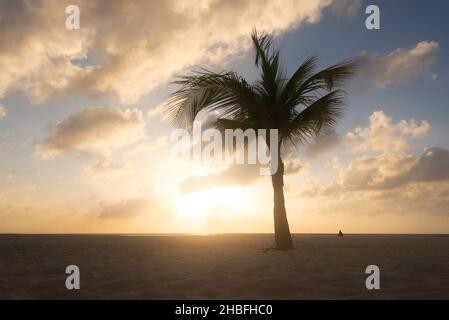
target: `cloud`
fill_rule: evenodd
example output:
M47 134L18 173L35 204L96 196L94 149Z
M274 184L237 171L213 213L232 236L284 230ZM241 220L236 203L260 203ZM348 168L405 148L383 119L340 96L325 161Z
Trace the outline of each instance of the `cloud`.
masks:
M333 129L328 129L320 134L315 140L306 147L305 152L306 156L314 157L318 156L330 150L336 146L342 141L342 137Z
M184 193L192 193L215 187L234 186L246 186L252 184L261 177L259 173L259 167L256 165L233 165L220 172L203 176L192 176L185 179L181 184L181 191Z
M384 154L379 156L367 157L363 157L352 160L346 168L341 171L341 181L333 181L328 187L318 187L317 183L304 185L300 194L310 196L331 196L340 195L345 193L373 191L383 191L406 187L411 185L428 184L434 184L440 182L449 182L449 151L445 149L437 147L433 147L428 149L419 157L413 155L401 154Z
M364 157L353 160L346 169L342 170L340 181L332 181L328 186L323 186L316 180L306 181L299 189L298 196L311 201L311 205L307 209L309 213L347 215L368 216L385 214L392 215L404 215L447 216L449 212L447 209L449 204L449 150L433 147L428 149L419 157L411 155L397 155L386 154L375 157Z
M408 120L402 120L397 123L393 123L392 118L381 111L375 111L369 118L369 127L358 127L352 132L347 133L345 139L352 147L355 152L364 151L399 152L405 151L409 148L408 139L412 139L424 136L428 133L430 126L428 122L423 120L418 124L414 119Z
M284 175L293 175L297 173L302 171L306 166L307 165L303 164L301 160L297 158L288 158L284 160Z
M387 178L383 184L386 187L398 187L410 183L433 182L449 181L449 151L445 149L437 147L433 147L426 150L424 153L408 171L400 173L395 176Z
M266 177L260 174L260 165L256 164L234 164L217 173L211 173L201 176L191 176L182 181L181 186L181 191L184 193L191 193L200 191L215 187L236 186L247 186L252 184L261 178ZM292 176L307 170L308 164L304 163L297 157L296 153L293 152L284 154L283 160L284 166L284 176Z
M79 30L79 32L71 32L64 27L65 15L65 2L54 0L47 1L0 1L0 18L2 22L0 26L0 67L2 71L0 77L0 98L10 91L23 90L33 102L40 103L57 92L68 86L70 82L86 70L72 63L72 59L84 57L87 53L87 39L90 32L87 28Z
M310 180L305 181L300 190L300 195L306 197L313 197L317 196L320 192L320 186L318 181L313 179L308 179Z
M296 196L300 197L303 207L311 214L348 216L363 216L386 215L399 217L403 215L413 215L428 218L432 216L439 216L444 217L448 215L449 195L449 151L439 147L432 147L427 149L420 155L409 154L410 140L427 134L430 126L426 121L417 122L413 120L395 122L381 111L376 111L370 117L370 125L364 128L360 127L345 136L345 140L354 151L369 151L375 155L366 155L349 160L349 164L343 165L336 156L328 163L338 172L338 176L326 184L322 184L316 179L307 180L295 189Z
M8 115L8 111L7 109L4 105L0 104L0 119L6 117L7 113Z
M137 156L144 155L148 155L157 149L160 154L167 151L166 149L169 145L167 135L164 135L152 137L147 135L137 143L128 149L125 156L129 159Z
M362 0L336 0L331 4L331 9L334 14L338 16L348 16L346 17L354 16L359 10L362 4Z
M37 146L36 153L40 158L45 159L52 158L63 153L74 151L91 152L107 152L113 149L122 147L138 140L143 137L145 124L143 120L141 111L137 109L127 109L123 110L103 107L88 107L66 118L52 127L48 136L41 142Z
M110 157L102 156L95 162L83 168L84 175L90 179L95 178L116 178L120 177L127 176L134 172L133 166L129 163L124 163L114 162Z
M397 82L403 82L417 77L427 70L436 62L439 49L439 44L434 41L421 41L413 49L399 48L384 56L373 55L368 58L369 63L365 67L365 73L379 88L386 88Z
M0 37L0 98L9 92L17 90L25 92L32 102L38 104L53 96L69 91L91 94L115 94L122 102L132 103L161 85L166 84L175 74L198 63L222 63L228 57L249 48L248 34L253 25L262 30L279 33L304 23L315 23L320 20L323 9L331 4L333 0L300 0L284 1L270 0L261 5L259 0L228 1L223 0L179 1L136 0L131 3L119 0L77 1L81 14L81 28L77 30L66 30L64 23L66 18L65 9L72 2L59 0L31 1L0 1Z
M309 214L330 215L334 215L340 217L345 217L376 216L384 215L386 217L396 217L404 220L411 219L427 221L433 216L448 217L449 212L447 208L449 204L449 188L448 184L426 184L424 185L409 185L405 187L386 191L382 190L378 191L343 193L339 193L338 195L323 197L314 200L312 205L308 206L307 210Z
M106 206L103 208L99 217L102 218L131 218L135 217L140 216L146 213L152 213L155 208L155 202L148 199L138 198L132 199L124 200L118 203Z
M384 189L387 185L385 182L407 172L413 167L416 161L416 157L411 155L394 155L388 154L372 157L362 157L351 161L346 170L343 170L341 182L340 186L343 191L362 191L367 190Z
M165 102L154 107L146 113L147 117L151 119L154 118L159 118L163 120L165 120L164 112L168 109Z

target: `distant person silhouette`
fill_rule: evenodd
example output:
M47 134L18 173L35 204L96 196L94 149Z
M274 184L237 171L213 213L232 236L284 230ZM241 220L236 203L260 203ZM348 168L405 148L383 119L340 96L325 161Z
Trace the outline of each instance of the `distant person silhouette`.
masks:
M343 237L344 236L341 230L340 230L338 234L338 237Z

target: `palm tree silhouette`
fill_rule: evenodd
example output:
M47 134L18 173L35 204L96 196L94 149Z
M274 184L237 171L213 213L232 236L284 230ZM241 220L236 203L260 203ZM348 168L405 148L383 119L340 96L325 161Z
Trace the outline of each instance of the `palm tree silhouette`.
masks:
M352 59L316 72L317 56L308 57L288 80L281 68L279 51L273 48L271 35L264 33L260 34L254 29L251 35L255 53L255 64L261 71L261 79L250 85L245 79L234 72L225 72L217 73L205 70L181 77L173 83L180 85L180 89L170 95L168 101L167 118L174 124L190 128L200 111L212 112L220 109L220 116L212 123L218 130L233 129L277 129L279 137L278 144L279 148L278 171L271 176L274 193L274 214L275 248L283 250L294 248L287 218L283 187L284 166L281 155L281 147L295 146L299 143L303 143L320 133L322 129L333 126L343 110L345 92L338 88L355 73L358 64Z

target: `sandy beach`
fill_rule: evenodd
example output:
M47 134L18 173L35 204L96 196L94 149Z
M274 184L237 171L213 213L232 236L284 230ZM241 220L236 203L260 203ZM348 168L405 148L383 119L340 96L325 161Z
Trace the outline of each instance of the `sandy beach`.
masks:
M263 251L272 244L272 235L153 236L83 235L0 235L0 298L5 299L245 299L425 299L433 298L449 299L449 236L363 235L346 235L342 239L333 235L294 235L296 249L291 251ZM81 289L70 291L65 288L65 267L72 264L78 265L81 273ZM381 290L369 290L365 289L365 267L372 264L379 266L381 274Z

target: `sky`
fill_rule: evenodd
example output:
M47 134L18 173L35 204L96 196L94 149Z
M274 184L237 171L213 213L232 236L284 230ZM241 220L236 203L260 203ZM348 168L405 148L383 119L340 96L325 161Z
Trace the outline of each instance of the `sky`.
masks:
M254 82L258 77L249 35L253 27L273 34L275 45L280 48L283 68L290 75L309 55L318 54L321 68L353 57L364 57L366 62L346 88L347 106L344 116L333 129L327 130L314 140L284 154L287 171L285 182L287 212L292 232L332 233L340 231L351 233L449 233L449 105L448 77L449 65L447 1L272 0L135 1L104 0L90 1L14 1L0 0L0 168L0 233L206 233L273 232L271 180L257 174L251 167L211 166L174 161L170 156L173 144L168 138L173 129L163 114L165 99L177 87L170 83L179 76L204 67L215 71L232 70ZM373 4L380 8L380 30L367 30L365 8ZM77 5L80 10L80 29L70 30L65 27L67 5Z

